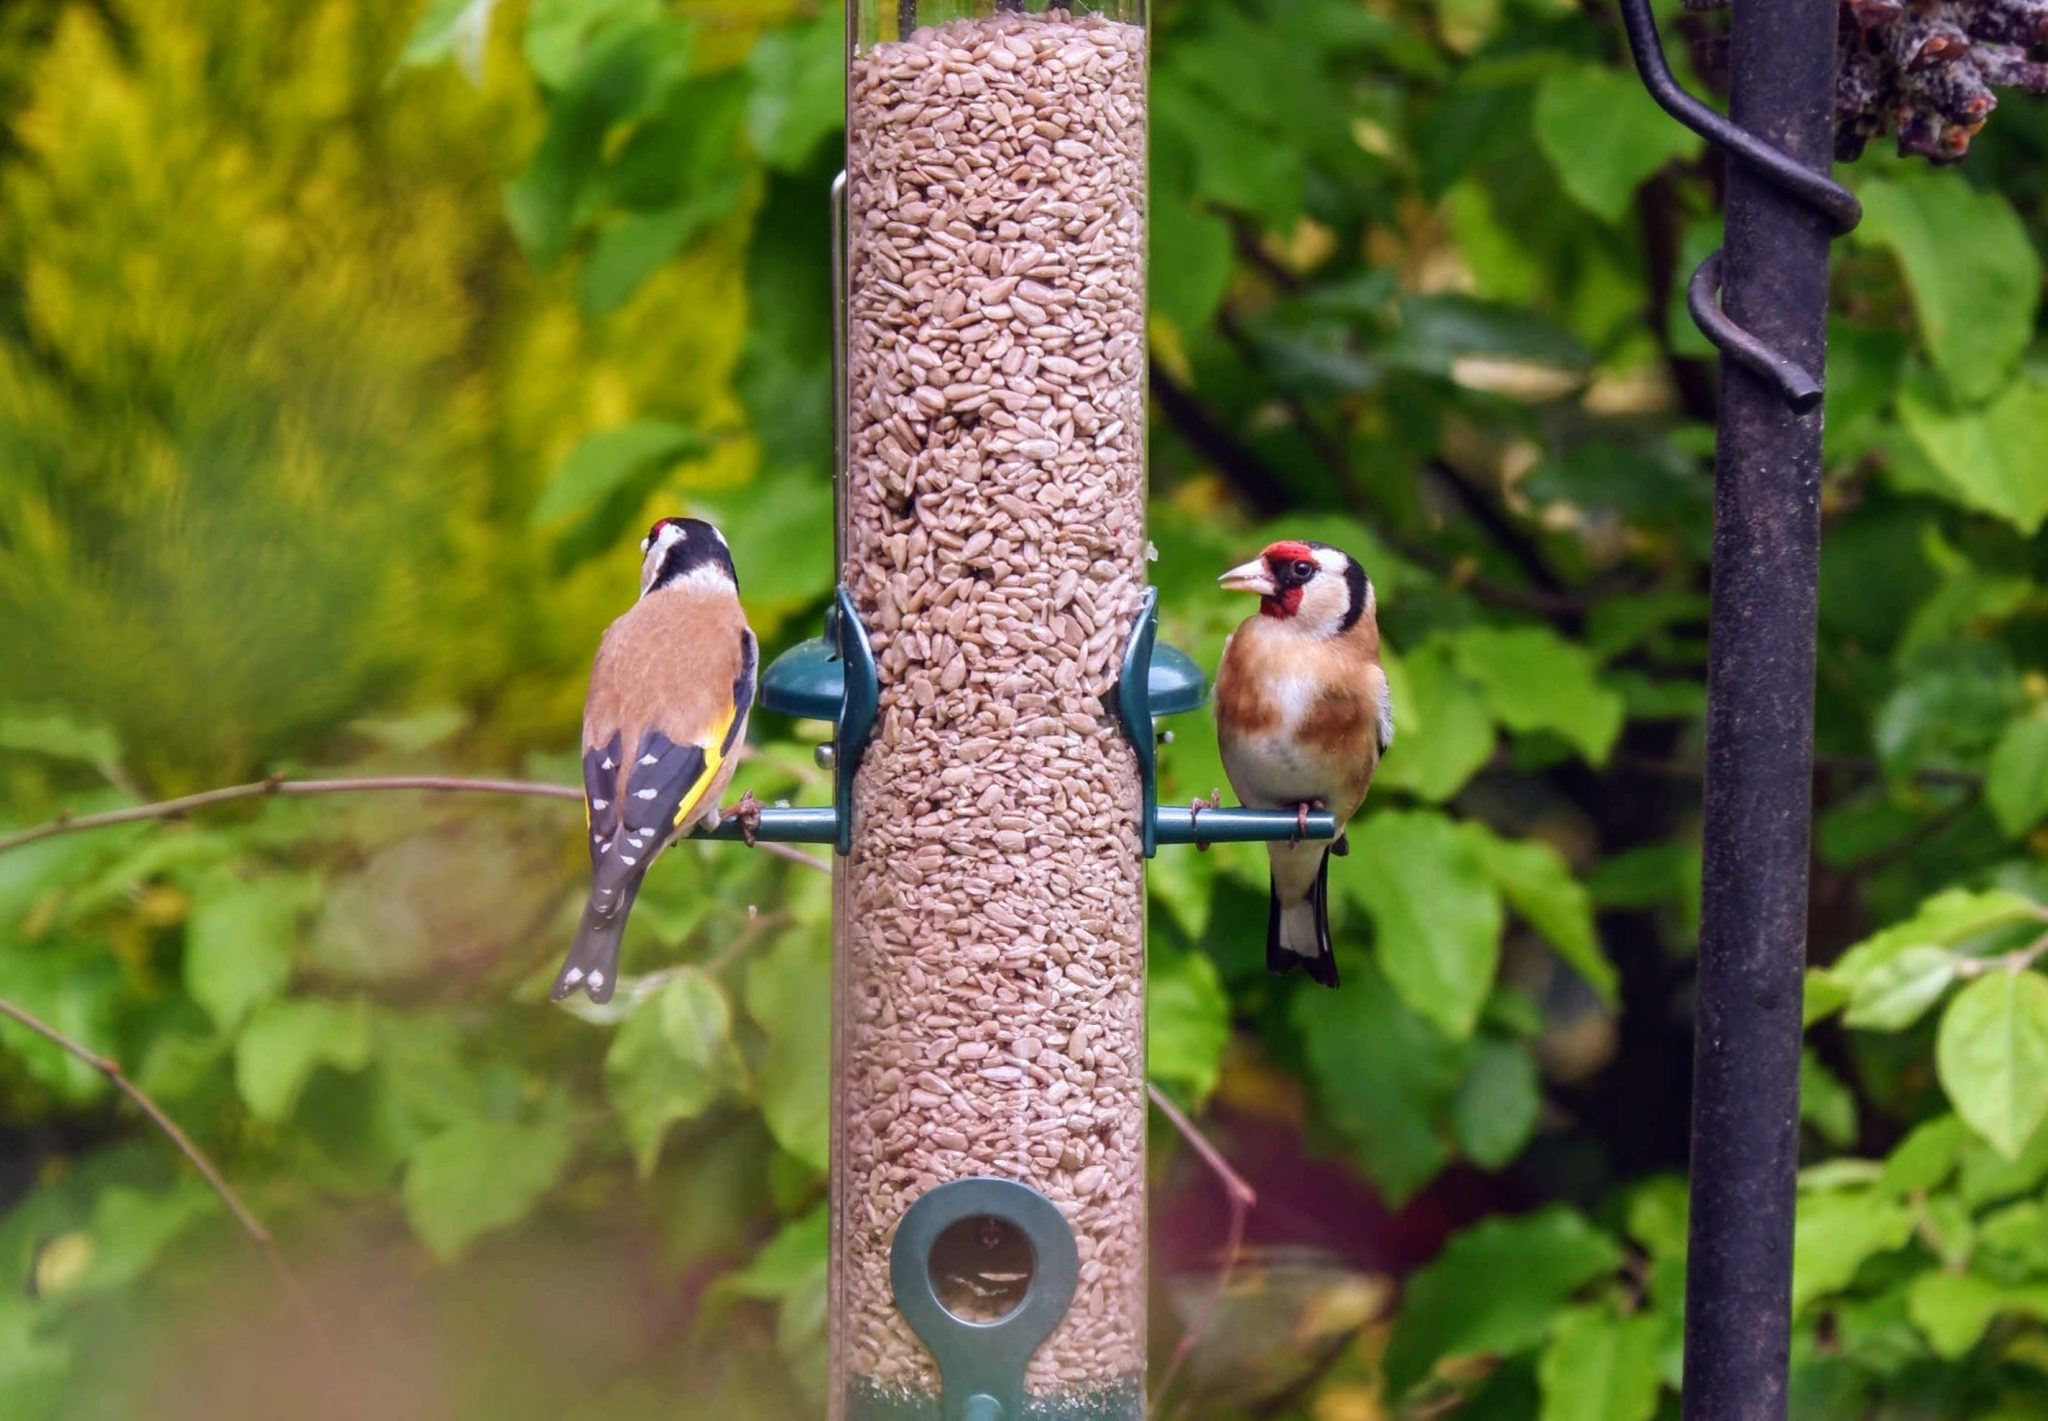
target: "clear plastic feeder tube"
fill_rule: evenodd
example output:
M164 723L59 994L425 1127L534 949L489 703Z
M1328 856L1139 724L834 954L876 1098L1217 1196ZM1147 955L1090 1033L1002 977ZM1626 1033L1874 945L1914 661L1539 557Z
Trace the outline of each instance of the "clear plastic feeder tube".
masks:
M1105 705L1145 587L1145 344L1146 40L1142 0L1050 7L1038 0L859 0L850 7L845 272L843 578L872 640L880 677L880 715L855 785L852 850L838 887L833 1280L834 1417L939 1417L940 1367L893 1301L889 1249L906 1208L947 1181L994 1175L1042 1193L1072 1228L1080 1272L1070 1309L1027 1364L1025 1416L1140 1418L1145 1354L1143 898L1137 760ZM1037 1264L1027 1240L991 1217L958 1223L931 1248L931 1285L954 1317L993 1321L1020 1304Z

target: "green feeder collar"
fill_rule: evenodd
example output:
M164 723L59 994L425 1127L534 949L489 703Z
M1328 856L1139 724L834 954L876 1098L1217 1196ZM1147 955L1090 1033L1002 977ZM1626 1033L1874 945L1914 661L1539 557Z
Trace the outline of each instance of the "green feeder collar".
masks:
M918 1198L902 1215L891 1250L890 1277L897 1309L933 1356L941 1373L943 1421L1025 1421L1024 1376L1029 1359L1065 1316L1078 1286L1079 1256L1071 1225L1049 1199L1025 1184L997 1177L972 1177L941 1184ZM1026 1239L1034 1260L1022 1300L1006 1316L986 1322L963 1320L946 1309L933 1287L931 1261L933 1247L949 1225L984 1215L1007 1222Z

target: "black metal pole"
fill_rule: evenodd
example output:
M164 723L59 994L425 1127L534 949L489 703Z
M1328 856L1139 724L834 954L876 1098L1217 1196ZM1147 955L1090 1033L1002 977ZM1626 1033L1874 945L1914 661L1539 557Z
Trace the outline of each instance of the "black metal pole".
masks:
M1783 1421L1786 1411L1803 967L1806 925L1822 417L1817 405L1799 414L1783 389L1733 357L1722 360L1710 617L1703 892L1692 1127L1690 1238L1683 1408L1687 1421ZM1830 219L1748 162L1731 161L1728 177L1722 307L1737 326L1818 378L1824 368ZM1836 0L1734 0L1732 121L1806 167L1825 174L1831 161Z

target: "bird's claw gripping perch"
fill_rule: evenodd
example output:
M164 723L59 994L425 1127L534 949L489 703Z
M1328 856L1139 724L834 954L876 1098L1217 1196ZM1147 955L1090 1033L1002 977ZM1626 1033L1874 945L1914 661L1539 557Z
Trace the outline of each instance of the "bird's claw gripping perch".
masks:
M1199 832L1199 816L1202 811L1221 808L1220 788L1212 788L1211 796L1205 798L1197 797L1190 800L1190 828L1194 835L1194 846L1198 852L1206 853L1210 847L1209 843L1201 838Z
M1311 812L1320 812L1326 809L1326 804L1321 799L1310 799L1296 804L1297 824L1290 843L1298 845L1304 841L1307 835L1308 817Z
M743 791L741 798L737 804L721 812L721 821L735 818L739 820L743 842L749 847L754 847L764 805L753 796L749 788Z

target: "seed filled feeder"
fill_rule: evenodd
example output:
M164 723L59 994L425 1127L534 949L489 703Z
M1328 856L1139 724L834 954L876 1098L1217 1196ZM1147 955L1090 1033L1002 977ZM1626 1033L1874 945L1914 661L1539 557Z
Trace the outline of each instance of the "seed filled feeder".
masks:
M1159 844L1280 839L1298 831L1293 811L1163 809L1156 803L1154 717L1200 706L1205 682L1188 657L1155 643L1155 595L1146 586L1145 344L1146 44L1143 0L1044 8L1018 0L857 0L849 7L847 165L832 200L839 293L837 544L840 582L824 637L791 650L762 679L769 709L832 721L833 807L765 810L759 837L833 842L837 849L830 1322L834 1421L1008 1421L1142 1417L1145 1355L1144 861ZM1308 837L1333 837L1331 815L1314 814Z

